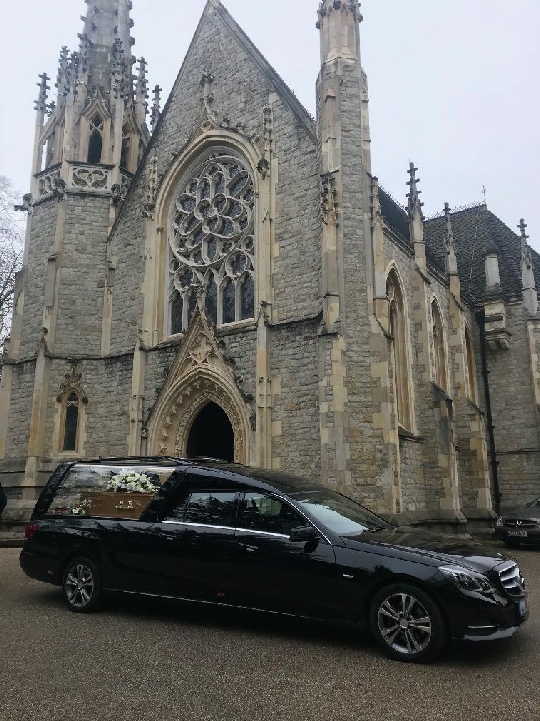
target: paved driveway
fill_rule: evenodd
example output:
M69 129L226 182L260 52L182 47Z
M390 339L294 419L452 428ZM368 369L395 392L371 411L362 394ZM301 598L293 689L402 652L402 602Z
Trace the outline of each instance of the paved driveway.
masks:
M411 666L387 660L377 652L370 640L355 632L307 623L165 602L118 598L109 603L103 612L93 615L75 615L65 610L58 589L27 579L18 568L18 549L0 549L0 721L84 721L168 719L179 721L337 721L437 719L540 721L540 551L520 551L515 554L527 579L531 598L531 619L513 639L493 644L454 645L443 660L432 666Z

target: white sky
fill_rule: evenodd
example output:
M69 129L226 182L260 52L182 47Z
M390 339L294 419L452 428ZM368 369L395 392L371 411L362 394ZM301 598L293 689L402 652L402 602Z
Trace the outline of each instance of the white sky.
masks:
M369 76L373 169L383 184L402 204L405 200L409 158L419 167L426 215L440 211L447 200L453 207L482 200L482 186L486 186L488 207L514 230L522 216L527 220L531 244L540 252L540 172L540 94L538 84L540 65L540 0L395 0L363 0L362 48L363 64ZM86 6L83 0L0 0L0 45L3 62L3 98L0 110L0 174L10 177L20 194L28 190L34 127L33 101L37 98L37 74L44 71L56 78L58 51L63 44L77 50L77 32L81 32ZM319 40L315 25L318 0L225 0L226 7L311 113L315 115L315 82L319 67ZM151 88L159 81L166 97L179 69L206 0L133 0L135 54L148 59Z

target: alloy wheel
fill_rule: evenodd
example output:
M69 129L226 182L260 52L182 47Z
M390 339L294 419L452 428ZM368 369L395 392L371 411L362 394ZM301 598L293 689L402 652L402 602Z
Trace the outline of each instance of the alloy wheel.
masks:
M400 592L386 597L379 606L377 613L377 620L378 628L382 638L395 653L412 656L422 653L429 646L432 636L432 621L428 611L418 598L410 593Z
M89 606L94 597L95 591L95 584L93 570L85 563L80 561L69 568L65 576L64 587L66 598L69 605L78 610L81 610Z

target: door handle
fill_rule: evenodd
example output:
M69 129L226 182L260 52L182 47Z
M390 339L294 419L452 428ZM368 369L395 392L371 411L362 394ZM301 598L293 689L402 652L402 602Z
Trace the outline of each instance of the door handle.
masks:
M244 549L246 552L250 552L252 553L257 551L260 549L256 546L255 546L247 544L240 544Z

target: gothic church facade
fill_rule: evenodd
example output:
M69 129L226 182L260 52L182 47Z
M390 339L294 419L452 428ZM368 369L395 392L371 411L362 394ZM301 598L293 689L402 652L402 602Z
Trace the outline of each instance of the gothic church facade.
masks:
M50 472L60 460L125 455L213 456L309 476L405 523L428 523L457 531L490 521L499 505L540 494L540 322L535 280L540 270L539 257L529 247L523 221L518 236L483 205L424 219L414 164L409 169L408 208L403 208L383 191L371 170L367 80L361 64L358 2L322 0L317 13L322 53L314 121L218 0L209 0L168 101L161 112L158 86L151 107L151 133L147 127L148 97L145 61L134 71L129 0L88 0L78 52L61 51L56 104L48 104L47 76L41 76L31 190L20 207L28 213L24 266L18 277L11 337L6 344L0 394L0 477L10 499L5 517L14 522L25 520Z

